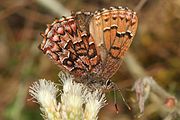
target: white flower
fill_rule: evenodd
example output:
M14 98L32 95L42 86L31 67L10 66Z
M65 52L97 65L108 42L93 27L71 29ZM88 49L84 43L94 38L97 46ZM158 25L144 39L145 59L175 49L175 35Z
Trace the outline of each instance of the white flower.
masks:
M85 88L84 87L82 84L75 83L72 76L66 73L60 72L59 75L60 78L63 83L63 92L61 96L61 101L63 114L62 117L65 120L67 118L69 120L74 119L81 120L82 118L83 113L83 109L82 107L84 102L83 98L84 100L83 92Z
M85 98L86 98L85 101L86 99L85 112L85 119L88 120L96 120L98 119L97 115L100 109L106 105L105 93L104 95L100 90L97 90L93 92L92 93L88 92Z
M44 79L39 80L39 82L35 82L32 86L29 91L31 96L41 105L41 108L40 108L43 113L43 115L44 119L51 120L97 120L97 115L100 109L104 106L106 102L105 98L105 94L102 93L101 90L89 91L88 87L80 83L76 83L73 79L75 79L70 75L66 73L62 72L60 72L59 76L63 85L63 89L61 93L61 102L57 103L56 97L59 91L56 84L50 81L47 81Z
M44 79L40 79L39 82L34 82L31 87L30 86L29 92L32 97L37 100L37 101L41 106L41 111L45 114L43 115L45 119L47 119L58 120L60 117L59 111L60 107L60 103L59 105L56 100L56 96L59 90L55 84L56 83L54 83L50 81L48 81Z

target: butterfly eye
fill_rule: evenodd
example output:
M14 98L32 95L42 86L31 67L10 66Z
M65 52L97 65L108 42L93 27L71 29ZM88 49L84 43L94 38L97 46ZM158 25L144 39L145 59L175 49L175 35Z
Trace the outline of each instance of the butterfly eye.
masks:
M111 86L112 84L113 83L109 80L107 80L106 83L107 86Z

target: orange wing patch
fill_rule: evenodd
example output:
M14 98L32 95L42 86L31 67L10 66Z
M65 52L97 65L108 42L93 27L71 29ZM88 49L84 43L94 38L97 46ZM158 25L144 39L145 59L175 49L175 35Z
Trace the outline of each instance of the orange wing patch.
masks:
M90 30L95 39L95 42L99 41L101 41L97 43L102 44L98 46L103 46L106 51L106 54L110 54L113 58L122 59L125 53L129 47L135 34L137 28L138 20L135 12L132 11L127 8L117 7L110 7L110 9L102 9L101 11L97 11L92 19L92 23L89 25L91 25Z

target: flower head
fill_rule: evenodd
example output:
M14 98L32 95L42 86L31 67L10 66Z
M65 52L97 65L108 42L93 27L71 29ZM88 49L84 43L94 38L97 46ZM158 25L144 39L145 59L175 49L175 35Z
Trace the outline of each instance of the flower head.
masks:
M30 86L29 92L32 97L37 100L37 101L41 106L41 111L45 114L43 115L45 119L49 119L58 120L60 117L59 111L60 107L60 103L59 105L56 100L56 96L59 90L55 84L55 83L52 82L44 79L40 79L39 82L34 82L31 87Z
M32 97L41 105L41 111L43 112L43 116L45 119L52 120L95 120L98 118L97 115L100 109L104 106L106 101L105 98L105 94L102 93L101 90L90 91L88 87L85 85L80 83L76 83L73 79L75 79L70 75L66 73L62 72L60 72L59 76L63 85L63 89L61 93L61 102L57 102L56 97L59 91L58 86L54 83L50 81L48 81L44 79L40 79L39 82L34 82L30 88L29 92Z

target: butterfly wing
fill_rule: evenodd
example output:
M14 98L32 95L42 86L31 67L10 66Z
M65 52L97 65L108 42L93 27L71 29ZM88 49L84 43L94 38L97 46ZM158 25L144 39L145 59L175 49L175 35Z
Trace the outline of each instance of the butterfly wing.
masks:
M51 25L49 25L44 34L42 34L43 38L44 38L41 44L40 43L40 48L44 53L48 55L51 60L55 63L62 69L69 72L76 77L86 77L88 73L94 70L94 66L99 63L100 57L98 57L95 44L93 38L89 36L87 31L82 28L79 27L79 25L78 21L76 21L77 16L71 16L69 17L64 17L59 20L55 20Z
M97 46L97 51L101 51L99 53L101 57L102 61L103 64L101 69L103 69L102 73L98 73L100 75L106 79L109 79L118 69L122 60L130 45L136 32L138 21L138 19L135 12L132 11L127 8L117 7L111 7L108 9L103 9L99 11L95 12L95 13L90 23L90 32L93 37L94 37Z

